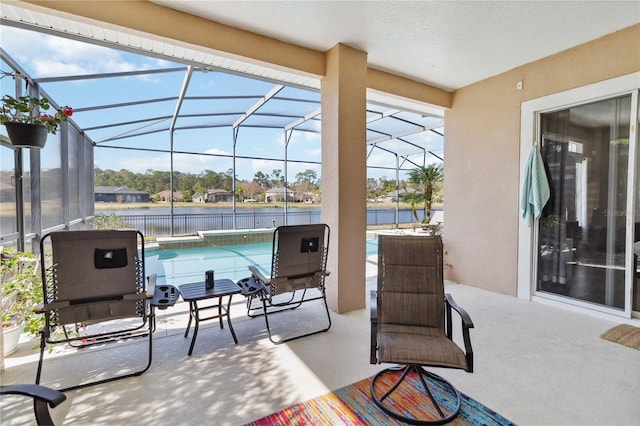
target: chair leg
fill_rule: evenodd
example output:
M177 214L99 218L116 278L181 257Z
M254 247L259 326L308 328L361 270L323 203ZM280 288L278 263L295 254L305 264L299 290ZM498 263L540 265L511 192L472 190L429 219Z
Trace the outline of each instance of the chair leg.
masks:
M50 414L49 409L48 403L44 400L36 398L35 397L33 401L34 407L34 412L36 420L38 426L53 426L54 423Z
M114 376L108 378L71 386L64 388L58 390L61 392L65 392L111 382L127 378L139 376L146 372L150 367L152 363L153 351L153 330L155 318L149 315L146 324L148 331L145 335L148 339L148 357L145 367L132 372ZM36 376L36 384L40 383L44 358L44 350L46 346L46 336L43 331L41 338L41 343L39 361Z
M40 336L41 339L40 346L39 362L38 363L36 377L35 384L39 384L40 382L42 371L44 352L46 345L46 340L47 338L45 330L42 330Z
M303 294L302 299L297 302L293 302L296 292L294 291L290 299L285 302L273 303L269 302L267 305L269 310L268 313L273 314L296 309L304 303L304 291ZM263 294L258 297L254 295L248 296L247 301L247 317L253 318L265 315L266 312L264 307L265 305L263 302L262 307L256 307L252 305L253 298L263 301L269 299L268 295ZM253 312L257 310L257 314Z
M400 369L394 367L383 370L375 375L371 382L370 389L372 399L379 408L392 417L406 423L420 425L441 425L449 422L458 416L461 406L461 399L459 391L450 383L443 378L426 370L419 365L408 365ZM433 418L420 418L408 417L406 411L396 410L394 402L387 398L398 390L403 383L407 386L412 386L414 391L419 392L428 397L426 404L430 404L433 408ZM435 381L440 383L445 390L446 398L435 398L428 384ZM380 386L376 386L378 381L383 377L391 374L395 376L400 375L386 391ZM405 379L411 374L418 376L421 386L414 386L406 383Z
M148 329L146 336L148 339L148 358L145 367L139 370L133 372L115 376L87 383L72 386L60 389L61 392L65 392L78 389L82 389L88 387L108 383L127 378L136 377L141 375L149 369L152 363L153 345L153 334L152 330L153 326L151 318L149 318L147 323Z
M278 340L275 340L272 335L268 318L269 315L282 312L286 310L294 309L301 305L303 302L297 303L294 308L282 309L269 312L268 309L266 298L262 298L262 302L265 322L270 341L275 344L279 344L288 342L294 340L328 331L332 324L331 318L325 294L323 297L315 299L311 299L304 301L318 300L322 300L324 304L324 308L326 313L328 322L326 327L309 332Z

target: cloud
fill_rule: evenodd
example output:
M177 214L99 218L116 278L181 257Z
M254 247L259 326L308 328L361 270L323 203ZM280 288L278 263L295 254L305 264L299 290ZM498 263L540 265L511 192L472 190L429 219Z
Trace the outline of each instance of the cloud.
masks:
M284 161L273 161L259 159L243 160L247 167L246 171L243 170L241 175L240 168L238 172L238 177L242 179L252 180L256 172L260 171L263 173L270 175L271 178L273 178L273 170L280 169L284 175Z
M178 65L169 61L27 30L2 25L0 32L3 48L34 77L64 76L120 72ZM162 80L156 75L126 77L125 89L114 90L112 86L100 83L112 80L104 79L91 85L85 80L74 81L68 86L53 84L49 93L49 87L42 86L52 98L75 107L92 106L95 102L112 103L130 101L132 97L177 96L181 81L180 72L164 78L162 86L153 84ZM216 144L228 149L207 149L204 155L174 155L174 170L191 173L200 173L204 170L223 172L232 167L231 151L233 142L230 127L176 133L176 149L199 151ZM267 160L284 157L284 130L247 127L240 128L236 149L237 155L262 158L236 160L236 174L241 179L252 179L257 171L272 175L274 169L284 170L284 160ZM126 169L144 173L147 169L170 170L169 154L139 151L124 151L96 148L96 163L98 167L117 170ZM219 78L206 78L199 72L194 78L189 93L259 93L267 83L243 78L241 82L220 72ZM321 134L309 131L293 131L287 153L289 160L321 162ZM165 103L109 110L108 118L112 122L132 120L147 117L139 111L153 111L152 116L171 115L175 103ZM374 148L368 159L369 166L383 166L389 169L368 169L368 175L395 177L395 155ZM431 131L403 138L443 156L443 137ZM415 164L422 164L424 155L420 148L396 139L379 143L380 147L405 155L412 152L411 159ZM86 127L102 124L101 111L85 111L72 117L79 124ZM293 181L297 173L312 169L320 176L320 166L312 163L298 163L291 161L288 166L288 181ZM133 127L148 130L165 127L166 123L152 125L144 123L113 129L93 130L95 135L119 134ZM147 146L159 149L168 149L169 133L149 135L151 142L147 145L134 141L130 146ZM237 112L243 112L252 101L243 100L228 104L227 108ZM320 132L321 128L320 120L311 120L301 127ZM439 161L427 153L426 163ZM150 82L155 86L148 89L138 82ZM193 108L193 112L206 111L207 106ZM412 163L406 162L401 167L413 169ZM227 118L215 118L214 122L224 122ZM265 117L257 117L255 121L262 122ZM162 138L160 148L155 141ZM126 142L114 142L123 146L127 146ZM77 103L65 98L70 95ZM7 79L2 82L4 91L4 83L12 83ZM362 147L369 153L370 147ZM217 85L213 91L211 85Z
M369 156L367 160L367 164L371 166L376 166L395 167L395 156L388 152L380 150L374 149Z
M305 132L294 132L289 144L289 155L291 159L302 160L307 160L321 162L321 135L317 133Z
M135 64L127 60L124 52L114 49L41 33L3 26L0 30L3 46L15 60L24 65L26 69L39 77L48 77L119 72L125 72L141 68L140 64ZM142 68L146 68L169 62L161 60L153 58L139 57L144 58Z

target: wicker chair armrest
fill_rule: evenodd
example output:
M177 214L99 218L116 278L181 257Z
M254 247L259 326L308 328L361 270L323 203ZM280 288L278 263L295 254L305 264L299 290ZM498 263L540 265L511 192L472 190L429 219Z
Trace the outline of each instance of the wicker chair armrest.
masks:
M377 306L377 291L373 290L370 293L370 312L371 334L370 360L370 364L377 364L377 333L378 329Z

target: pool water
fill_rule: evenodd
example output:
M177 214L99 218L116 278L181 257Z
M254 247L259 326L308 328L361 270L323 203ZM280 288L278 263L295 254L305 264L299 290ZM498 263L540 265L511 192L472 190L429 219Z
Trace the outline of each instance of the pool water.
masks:
M145 258L146 275L157 273L157 284L164 284L177 285L204 280L204 273L208 270L214 270L216 280L226 278L235 281L250 276L248 265L254 265L266 276L270 275L272 242L233 245L204 247L194 248L183 248L172 250L147 251ZM366 257L377 254L377 239L366 239Z
M378 241L377 237L373 237L375 238L367 238L366 241L366 258L373 255L377 255L378 253Z

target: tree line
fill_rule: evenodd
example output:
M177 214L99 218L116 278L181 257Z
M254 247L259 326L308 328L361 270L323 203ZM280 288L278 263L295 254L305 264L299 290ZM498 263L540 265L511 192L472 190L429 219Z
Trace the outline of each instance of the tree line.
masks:
M418 222L417 205L423 202L426 222L431 216L431 209L433 201L442 201L443 164L432 164L427 166L419 166L409 171L407 180L400 180L397 187L402 193L402 200L411 204L415 218ZM133 190L147 192L151 195L170 189L171 172L147 169L144 173L137 173L124 169L117 171L95 167L94 186L104 186L125 187ZM233 170L229 169L223 172L208 170L196 174L177 171L173 173L174 191L181 191L183 201L191 201L194 196L205 195L208 189L222 189L233 192ZM256 172L252 180L236 180L236 194L240 200L249 199L265 202L265 193L272 188L285 188L285 178L281 169L274 169L270 174L260 171ZM319 195L321 182L314 170L308 169L295 175L295 181L287 184L287 189L293 193L296 200L303 201L310 199L315 195ZM366 184L366 199L376 200L386 195L394 195L396 190L396 181L383 177L378 179L368 178Z
M170 190L171 172L147 169L144 173L138 173L123 169L118 171L96 167L94 173L94 186L101 186L125 187L132 190L147 192L152 196L166 190ZM206 195L208 189L222 189L233 193L233 170L229 169L223 172L208 170L196 174L177 171L173 172L173 186L175 192L180 191L183 201L191 201L194 196ZM252 180L242 180L236 179L236 194L241 201L247 198L264 201L264 193L273 188L284 188L285 184L283 172L279 169L274 169L271 175L260 171L256 172ZM301 202L313 194L319 194L320 182L314 170L308 169L296 174L294 182L289 183L287 187Z

